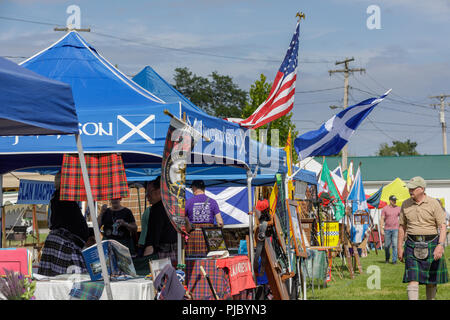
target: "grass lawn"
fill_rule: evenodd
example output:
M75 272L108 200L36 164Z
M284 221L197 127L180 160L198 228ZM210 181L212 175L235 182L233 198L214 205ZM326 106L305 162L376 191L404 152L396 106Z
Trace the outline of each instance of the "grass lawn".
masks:
M378 256L374 251L370 251L368 256L360 259L364 274L360 274L356 270L354 279L350 279L349 273L346 267L342 265L342 261L338 256L335 260L332 265L342 272L343 279L341 279L336 271L332 272L332 279L324 289L322 285L318 290L318 281L316 281L314 291L309 287L307 291L307 300L407 300L406 283L402 282L405 267L404 263L399 262L395 265L385 263L385 254L384 250L378 250ZM369 289L367 284L373 284L374 282L369 280L370 276L373 280L374 273L368 274L367 271L369 266L374 266L379 267L380 273L380 289ZM436 300L450 300L450 282L442 285L438 285ZM426 299L425 289L425 285L419 285L419 299ZM450 265L450 246L445 248L445 257L448 269Z

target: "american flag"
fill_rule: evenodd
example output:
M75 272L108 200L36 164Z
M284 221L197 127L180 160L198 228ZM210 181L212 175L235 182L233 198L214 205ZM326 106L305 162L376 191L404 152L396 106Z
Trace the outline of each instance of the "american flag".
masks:
M268 98L259 106L251 116L246 119L228 118L226 120L238 123L242 126L249 127L255 129L261 126L277 119L283 116L292 110L294 102L296 76L298 60L298 49L299 45L298 41L299 35L299 21L296 26L296 30L293 36L284 60L277 73Z

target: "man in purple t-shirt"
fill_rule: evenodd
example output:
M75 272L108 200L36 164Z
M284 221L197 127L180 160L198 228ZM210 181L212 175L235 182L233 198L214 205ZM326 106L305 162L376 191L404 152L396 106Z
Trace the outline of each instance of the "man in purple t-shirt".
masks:
M397 247L398 235L399 223L400 209L402 208L396 205L396 198L394 194L389 197L390 204L384 207L381 214L381 223L380 228L382 237L384 234L385 249L385 253L386 263L389 263L390 255L390 248L392 245L392 253L393 255L392 260L392 264L396 264L397 260Z
M201 180L194 180L191 185L194 196L186 201L185 207L186 211L186 229L190 234L185 249L186 256L200 255L202 256L207 254L207 246L205 242L201 228L213 227L215 223L218 227L223 227L223 222L217 202L213 199L206 196L205 191L205 183Z
M192 189L194 196L186 201L185 207L189 223L192 224L214 224L214 220L216 218L217 226L222 227L223 225L223 221L221 216L219 207L217 203L214 199L207 197L205 193L205 186L203 180L197 180L192 183Z

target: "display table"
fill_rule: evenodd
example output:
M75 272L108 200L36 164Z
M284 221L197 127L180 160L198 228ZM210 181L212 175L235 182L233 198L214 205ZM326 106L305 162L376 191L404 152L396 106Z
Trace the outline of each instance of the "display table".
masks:
M89 281L90 279L89 275L81 274L83 275L64 275L67 277L54 277L49 280L37 280L35 294L36 300L69 300L74 299L69 294L73 287L74 283L82 281ZM147 280L143 278L136 278L132 279L119 281L110 281L113 300L153 300L155 295L153 283L151 280ZM107 300L106 288L104 289L100 300Z
M251 276L251 266L247 256L236 256L220 259L208 259L204 258L198 259L186 260L186 282L188 289L192 295L194 300L215 300L207 281L203 276L200 270L200 266L203 267L210 278L213 286L220 300L228 300L232 299L241 300L245 300L252 299L252 289L256 288L252 277L248 278L248 272ZM241 279L239 289L233 288L230 282L230 275Z

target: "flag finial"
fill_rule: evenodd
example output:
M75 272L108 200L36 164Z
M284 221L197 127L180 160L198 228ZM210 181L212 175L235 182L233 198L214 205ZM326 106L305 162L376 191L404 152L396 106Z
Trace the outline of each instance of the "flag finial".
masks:
M302 12L297 12L296 17L300 18L299 19L298 21L300 22L303 17L304 21L306 18L305 14Z

